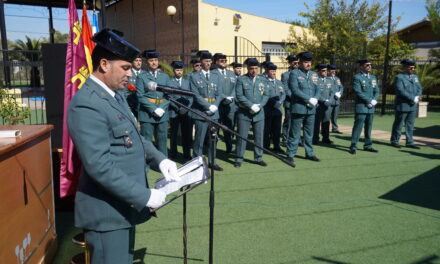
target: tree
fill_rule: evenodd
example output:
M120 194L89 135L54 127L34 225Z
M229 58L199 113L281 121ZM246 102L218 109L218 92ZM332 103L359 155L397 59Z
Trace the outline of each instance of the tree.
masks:
M427 0L426 3L426 8L428 12L428 17L431 22L433 32L438 36L440 36L440 0Z
M54 35L54 43L67 43L69 38L69 34L67 33L64 34L57 30L55 30ZM50 43L50 37L45 38L40 42L45 43Z
M436 87L440 87L440 69L438 65L436 64L426 64L424 65L419 65L416 70L416 73L419 79L421 85L423 89L427 91L426 93L428 97L432 90L438 88Z
M386 4L383 5L379 2L374 2L370 4L365 0L318 0L314 8L304 3L309 12L299 14L308 20L308 26L311 34L307 34L307 29L300 32L296 32L294 26L291 27L289 42L297 44L294 48L289 47L287 51L295 53L306 50L313 53L316 61L324 61L331 55L342 57L358 58L362 56L362 47L365 40L372 47L377 47L383 43L387 25ZM411 48L404 43L395 39L392 45L395 54L407 56ZM366 54L377 59L378 47Z
M39 52L41 48L41 42L38 40L32 39L26 35L26 42L22 40L17 40L13 46L14 50L21 51L21 59L29 61L32 65L30 74L31 80L31 84L30 82L31 87L40 87L41 85L40 78L40 74L38 68L34 62L41 60L41 53Z

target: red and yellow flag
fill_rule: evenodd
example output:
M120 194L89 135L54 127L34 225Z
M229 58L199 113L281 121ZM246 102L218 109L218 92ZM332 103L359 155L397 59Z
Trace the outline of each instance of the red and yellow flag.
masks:
M78 19L78 15L74 0L69 0L68 5L68 10L69 14L68 18L70 31L69 32L69 39L67 44L66 65L65 75L64 96L63 134L63 153L61 162L60 177L60 196L63 197L74 195L76 192L82 167L82 165L71 138L69 135L67 125L67 114L70 101L74 95L82 86L90 74L89 68L87 63L86 56L82 34L81 26Z
M93 50L95 46L95 43L91 40L92 34L91 26L88 19L86 7L87 6L83 6L82 13L82 37L84 42L84 46L86 57L87 62L90 74L93 70L91 55Z

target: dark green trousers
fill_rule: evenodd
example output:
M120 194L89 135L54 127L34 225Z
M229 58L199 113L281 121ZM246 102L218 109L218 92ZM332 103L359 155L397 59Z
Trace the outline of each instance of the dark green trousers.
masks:
M263 145L264 119L256 122L246 120L242 120L238 119L238 133L244 138L248 138L249 130L252 123L252 126L255 143L261 146ZM237 138L236 157L236 162L242 162L246 148L246 142L239 138ZM258 162L262 160L263 152L261 149L254 147L254 160Z
M372 142L371 133L374 116L373 112L370 114L355 114L355 120L352 132L351 144L350 149L357 149L357 144L359 141L360 135L363 127L365 126L364 131L364 135L365 139L364 144L364 149L367 149L372 148Z
M315 116L314 114L310 115L298 114L291 114L291 127L288 140L287 151L287 155L292 158L296 155L298 148L299 143L301 139L301 124L303 127L303 135L305 152L307 157L311 157L315 155L313 151L312 141L314 126Z
M291 127L291 117L290 108L284 108L284 118L282 126L282 133L281 138L282 136L282 142L286 143L287 145L287 140L289 136L289 132Z
M192 139L192 119L187 115L179 115L174 118L170 118L170 157L177 155L177 151L178 131L180 126L181 136L181 141L183 152L184 157L186 158L191 156L191 149L193 140Z
M220 117L221 123L227 127L232 130L234 130L235 122L235 112L228 112L229 106L225 106L221 105L220 108ZM223 130L224 139L226 146L226 151L231 151L233 146L232 138L232 134L228 132L224 131Z
M135 236L135 229L133 226L132 228L122 229L104 232L89 230L84 230L85 239L91 254L91 264L133 264L133 259Z
M205 142L206 142L209 147L206 149L208 149L207 153L208 159L209 164L216 164L215 160L216 156L217 141L216 140L214 148L214 152L213 154L210 148L210 144L211 145L209 141L209 123L205 121L200 120L196 120L194 121L195 125L195 138L193 144L193 156L195 157L204 155L203 154L203 150Z
M414 144L413 135L414 125L416 117L416 111L405 112L395 111L395 117L392 128L391 143L395 143L398 144L401 136L401 131L403 123L405 123L405 125L406 145L410 145Z
M332 132L335 132L339 131L339 130L337 122L338 117L340 109L340 105L333 105L335 106L331 106L331 118Z
M320 103L316 111L315 120L314 126L313 141L317 143L319 140L319 135L321 129L322 140L329 140L329 131L331 115L331 106L326 106L322 103Z
M168 126L168 122L154 123L141 122L141 133L147 141L153 142L152 139L154 134L155 141L154 142L158 150L163 153L166 157L168 156L167 147L167 138Z

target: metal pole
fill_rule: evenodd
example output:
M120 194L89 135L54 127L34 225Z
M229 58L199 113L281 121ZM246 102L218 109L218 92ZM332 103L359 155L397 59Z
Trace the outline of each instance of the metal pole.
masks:
M182 40L181 38L182 46L182 62L184 62L185 47L184 42L185 44L184 31L184 5L183 1L185 0L181 0L180 20L181 26L181 32Z
M100 0L101 6L100 14L101 16L101 29L106 28L106 11L105 0Z
M238 37L236 36L234 36L234 58L235 62L239 63L237 62L239 62L238 59Z
M8 52L6 28L4 10L4 2L0 0L0 27L1 41L3 52L3 66L5 83L5 87L9 87L10 89L11 83L10 76L9 59Z
M214 185L214 175L215 171L212 165L216 162L213 160L209 161L211 166L210 198L209 203L210 210L209 233L209 264L213 263L214 231L214 203L215 205L214 198L215 194ZM214 158L216 150L217 130L217 129L214 124L210 124L210 138L209 136L210 141L209 150L211 153L212 160Z
M387 31L386 50L384 62L384 71L382 83L382 98L381 115L384 115L385 113L386 100L387 90L388 69L389 57L389 47L390 35L391 25L392 5L392 0L390 0L389 3L388 27Z
M49 27L50 39L50 43L53 44L54 44L55 40L54 39L54 35L55 31L53 25L53 21L52 6L48 6L49 16Z

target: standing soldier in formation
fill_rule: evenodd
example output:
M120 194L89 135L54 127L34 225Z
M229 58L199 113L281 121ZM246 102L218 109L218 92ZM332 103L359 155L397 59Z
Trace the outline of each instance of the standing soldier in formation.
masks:
M268 100L269 96L269 92L267 84L267 80L257 74L259 67L259 61L255 58L248 58L245 62L248 72L247 74L239 77L236 84L236 94L239 107L237 112L238 128L238 132L243 138L247 138L250 126L252 124L255 144L262 146L263 142L264 124L264 107ZM236 157L234 167L239 168L243 160L246 144L244 140L237 138ZM254 159L257 164L263 166L268 166L262 159L263 152L261 149L254 147Z
M415 69L415 61L408 59L406 59L401 62L403 68L403 72L397 75L394 82L396 94L395 101L395 119L392 127L391 144L393 147L400 148L399 142L401 134L402 123L405 122L406 147L417 149L421 148L414 144L413 138L414 122L416 117L417 105L422 94L422 88L418 78L414 73Z
M233 71L237 79L240 75L241 77L242 71L242 66L244 66L240 63L234 62L229 65L233 67Z
M300 136L301 124L303 128L304 146L306 153L306 158L315 161L319 161L313 151L312 141L314 124L317 103L320 95L318 85L318 76L316 72L311 71L312 59L313 57L311 53L307 52L303 52L298 55L300 61L299 64L299 68L290 72L289 81L289 88L291 91L292 96L291 113L291 127L288 140L287 154L290 161L294 164L293 158L296 154L300 140Z
M189 62L192 64L193 70L192 72L188 72L186 73L186 77L189 81L191 75L194 73L195 73L201 69L201 63L199 59L193 59Z
M148 82L154 82L160 85L169 86L169 77L165 72L158 71L159 61L158 63L159 54L154 50L146 50L143 54L146 59L147 70L139 75L138 75L136 83L138 97L140 106L139 109L139 120L141 124L141 132L147 141L152 141L153 135L155 136L155 142L159 151L160 151L167 157L167 134L169 118L168 107L170 102L164 98L164 93L157 91L148 91Z
M291 105L291 94L290 89L288 89L289 78L290 74L291 71L298 68L299 64L299 60L297 56L293 55L289 55L286 59L288 62L289 66L288 71L283 73L281 76L281 80L286 88L286 99L284 102L284 119L282 127L282 145L287 146L287 140L289 133L291 125L290 126L291 118L291 113L290 109Z
M171 131L170 136L170 150L169 157L173 158L177 156L177 141L179 126L181 130L181 142L183 150L183 155L185 160L191 160L192 136L192 121L190 115L186 109L175 103L170 102L170 127ZM173 67L174 77L170 79L170 86L175 88L190 91L189 81L183 77L183 70L184 64L180 61L174 61L170 64ZM191 107L193 99L192 97L174 94L170 96L175 100L181 103L186 106Z
M139 55L133 60L131 70L132 74L129 80L127 87L122 90L121 92L124 96L125 97L130 108L130 109L136 118L138 117L138 103L139 105L138 99L136 93L136 79L138 75L144 72L141 67L142 67L142 58L141 54L137 54Z
M321 129L322 139L322 143L331 144L332 142L329 137L329 133L331 113L331 106L333 103L334 98L334 93L332 87L332 83L331 79L327 78L327 64L320 64L317 66L318 72L318 86L320 91L320 95L318 99L318 106L316 110L314 129L313 140L313 144L318 144L319 140L320 127Z
M276 76L277 66L271 62L268 66L268 79L267 79L269 91L269 98L264 108L265 117L264 136L264 147L268 149L270 148L271 140L273 143L273 150L277 152L284 152L280 146L281 129L282 117L282 112L281 108L286 97L285 86L280 80L276 80Z
M331 117L332 133L343 134L339 130L337 123L337 119L339 114L340 104L340 98L341 98L343 94L344 88L340 80L336 75L336 66L334 65L328 65L328 77L326 77L332 81L332 85L333 93L334 94L332 103L331 108Z
M236 78L235 74L231 71L226 69L227 62L226 55L217 52L216 62L217 68L211 71L219 75L223 78L224 85L223 88L223 92L224 98L220 105L219 110L220 118L220 122L232 130L234 130L235 122L235 115L237 108L235 96L235 90ZM232 134L224 131L224 138L226 145L226 152L229 153L235 152L235 149L233 147L232 138Z
M359 62L361 72L355 75L353 81L353 89L356 95L355 104L355 120L352 132L351 144L349 151L350 154L356 154L357 146L362 129L365 124L364 134L365 138L364 147L364 151L375 152L379 152L372 147L371 133L375 109L375 107L379 94L379 90L376 77L370 73L372 69L371 59L361 59L357 61Z
M212 55L207 51L200 52L200 60L202 65L201 70L192 74L190 80L190 90L195 93L193 108L197 111L206 115L212 119L217 120L219 119L218 107L223 99L223 78L217 74L211 72L210 69L212 61ZM205 140L208 138L210 132L209 130L210 124L202 118L197 115L192 115L195 125L195 139L193 145L193 150L194 156L199 156L203 155L203 148ZM208 156L209 162L209 166L216 170L224 170L215 162L216 152L216 142L213 150L211 150L211 144L209 144Z

